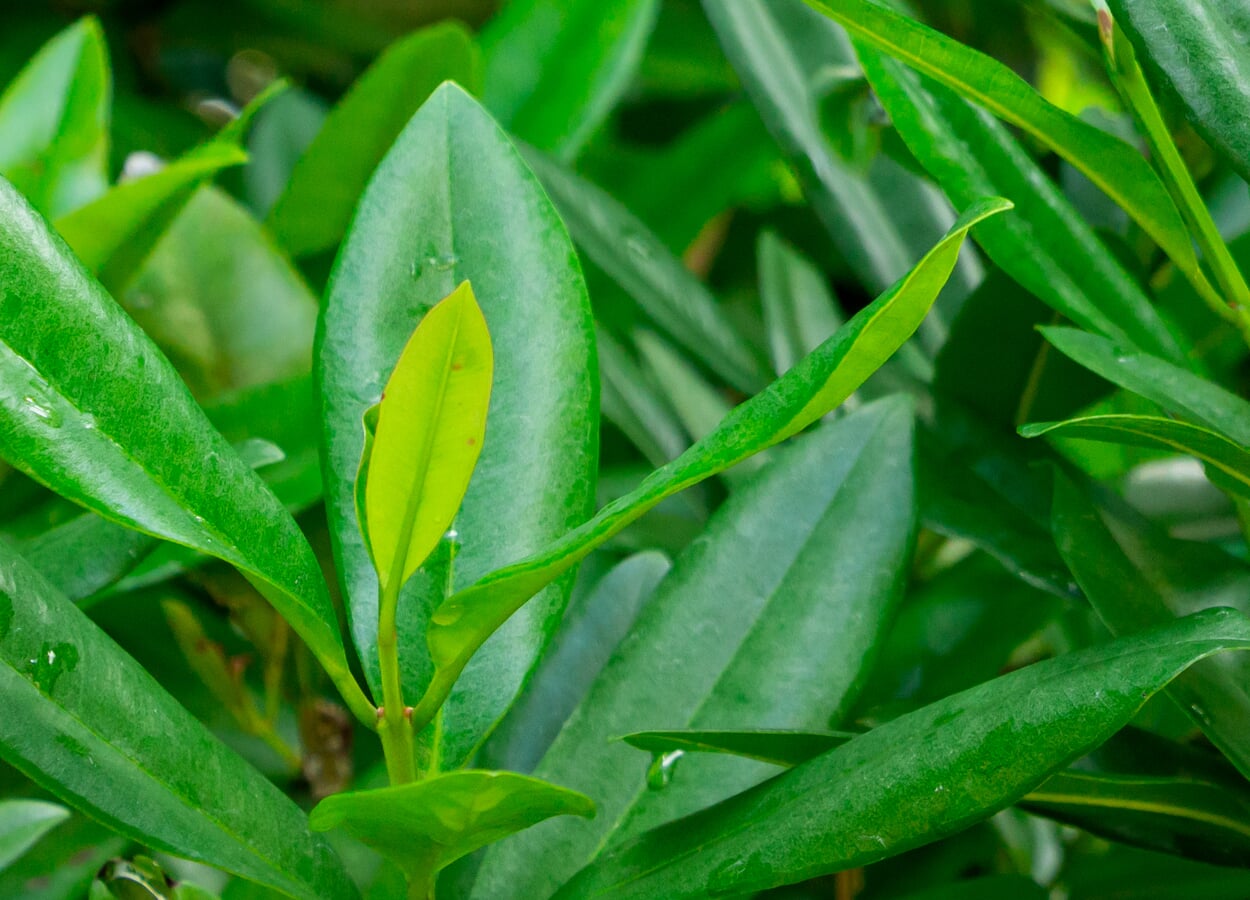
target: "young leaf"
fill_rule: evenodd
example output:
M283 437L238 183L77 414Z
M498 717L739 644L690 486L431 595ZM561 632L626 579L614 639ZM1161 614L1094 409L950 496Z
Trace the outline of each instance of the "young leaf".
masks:
M442 81L456 81L470 91L478 92L480 79L478 54L470 33L460 23L447 21L415 32L393 43L378 57L328 115L319 132L292 170L289 181L269 212L267 223L280 244L295 258L335 248L346 232L353 212L372 173L413 114Z
M340 827L397 864L408 876L412 898L430 896L437 873L449 864L481 847L557 815L594 816L596 807L588 797L540 780L508 772L459 770L398 787L338 794L322 800L310 815L310 824L318 832Z
M383 392L369 455L365 508L370 547L384 594L392 581L404 582L414 573L442 538L459 509L483 445L493 372L490 333L467 280L426 314L403 350Z
M0 96L0 175L10 180L45 216L58 217L97 198L107 190L108 132L112 88L107 49L101 27L95 17L86 17L61 32L44 46Z
M1250 115L1250 49L1243 38L1250 28L1250 11L1241 0L1108 0L1117 21L1127 32L1143 58L1165 85L1181 99L1189 122L1215 147L1222 151L1244 178L1250 178L1250 138L1243 125Z
M150 847L218 867L299 898L352 897L356 894L338 859L323 840L311 834L304 814L276 787L214 737L128 655L66 599L58 595L29 565L0 542L0 692L5 698L5 715L0 717L0 756L42 787L121 834Z
M0 180L0 427L0 456L74 501L114 521L222 559L242 570L291 624L327 670L352 710L365 721L374 721L373 709L351 675L329 596L313 552L284 507L208 421L157 347L75 260L69 250L7 182Z
M837 21L857 39L888 54L1029 134L1073 165L1117 203L1159 244L1203 296L1218 298L1199 265L1190 237L1180 214L1159 177L1133 146L1048 103L1037 91L1005 65L883 5L865 0L805 0L812 8Z
M597 460L597 381L590 307L571 242L541 188L501 130L471 97L454 85L444 85L425 102L380 165L364 195L338 259L322 315L317 363L325 442L324 461L328 515L351 628L368 678L377 687L378 578L356 524L355 485L364 437L361 423L423 313L469 279L490 331L494 360L489 437L456 520L455 545L447 540L401 591L397 620L405 697L417 698L428 683L431 667L424 637L428 615L444 598L487 572L532 553L584 520L592 501ZM511 703L567 603L567 583L553 586L470 670L460 691L444 711L441 732L426 734L448 766L463 763Z
M602 815L593 823L557 822L491 850L477 878L476 896L546 896L598 851L654 825L719 801L771 774L765 767L728 761L678 774L663 791L647 791L632 760L637 754L613 738L646 727L710 729L745 722L772 728L819 728L844 716L856 699L902 590L916 522L911 454L912 410L905 398L893 397L871 404L778 450L773 461L717 511L696 545L680 557L534 772L537 776L581 790L594 799ZM798 663L836 643L838 650L816 668ZM537 857L548 861L539 869L529 863Z
M566 161L573 158L604 121L629 86L659 12L658 0L511 0L483 31L481 41L485 72L483 102L506 128L517 137Z
M1158 449L1195 456L1202 461L1217 484L1241 495L1250 497L1250 451L1206 428L1167 418L1122 414L1112 414L1083 417L1054 423L1036 423L1023 426L1019 432L1027 438L1048 435L1125 444Z
M1067 762L1103 742L1130 719L1146 699L1195 662L1225 649L1250 650L1250 620L1230 610L1211 610L1146 633L1041 662L903 716L710 809L658 828L603 854L557 893L562 898L702 897L718 893L750 893L870 863L954 833L1019 800Z
M650 475L636 490L603 508L594 518L571 531L541 553L488 575L445 601L434 614L428 638L436 675L418 710L417 720L432 716L475 651L534 594L572 568L589 553L667 497L712 476L793 435L815 422L848 397L914 333L953 269L965 236L974 225L1011 207L1007 202L995 198L977 203L962 215L945 238L907 275L785 375L756 396L733 410L720 426L677 459Z
M0 872L6 868L34 845L48 832L63 822L70 814L66 808L59 805L36 800L0 800Z

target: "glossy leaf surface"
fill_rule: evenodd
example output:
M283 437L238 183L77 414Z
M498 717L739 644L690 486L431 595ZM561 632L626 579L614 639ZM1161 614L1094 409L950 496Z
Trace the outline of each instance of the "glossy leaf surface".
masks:
M405 346L383 392L368 458L365 508L369 546L384 589L394 578L403 584L427 558L449 527L466 492L483 443L493 370L490 336L469 282L465 282L428 312Z
M125 652L17 556L0 544L0 690L6 698L6 715L0 718L0 756L47 790L113 829L150 847L226 869L298 898L351 897L356 893L330 847L310 833L305 815L263 776L217 740Z
M495 355L488 438L456 522L456 548L445 541L401 593L397 618L406 702L413 703L432 676L424 637L428 614L446 596L494 569L536 551L583 520L592 498L597 458L597 386L592 324L582 277L568 237L537 182L499 128L471 97L452 84L438 89L407 126L371 181L341 252L324 309L317 365L324 431L327 507L353 636L369 681L376 686L377 577L356 525L355 482L363 445L362 416L379 398L384 380L424 312L468 279L487 322ZM567 584L555 585L476 660L442 718L442 757L449 765L462 762L508 707L567 602ZM454 548L454 567L443 564Z
M111 96L111 75L103 32L97 19L86 17L58 34L39 51L0 97L0 174L10 181L45 215L57 217L95 199L107 189L108 136Z
M573 158L608 116L629 85L656 20L660 0L509 0L480 36L485 72L483 102L509 132L530 144L567 160Z
M208 421L158 348L87 273L10 185L0 182L0 381L0 455L69 498L114 521L226 560L251 577L317 656L358 714L368 717L372 713L351 676L325 584L311 549L282 505Z
M910 405L901 398L890 398L826 426L780 450L765 469L721 507L695 545L680 557L534 773L582 791L596 801L602 815L593 823L557 822L491 851L478 877L477 897L498 896L508 885L524 896L546 896L602 848L655 825L712 804L767 777L767 768L725 758L717 764L676 771L662 790L647 791L636 751L613 738L647 727L710 729L749 725L768 728L819 728L845 714L857 695L901 592L915 524ZM657 787L667 783L674 757L668 756L656 774ZM798 665L836 644L819 666ZM549 861L539 869L528 863L536 857Z
M1020 799L1068 761L1099 744L1127 722L1145 700L1193 663L1224 649L1250 649L1250 621L1228 609L1197 614L1160 629L1030 666L906 715L706 811L656 829L604 855L561 889L561 897L688 897L751 892L865 864L953 833Z
M595 804L583 795L540 780L508 772L460 770L402 786L334 795L322 801L309 817L313 828L324 832L338 826L396 863L407 875L414 892L422 886L431 887L438 871L466 854L554 816L568 815L594 817Z
M34 845L48 832L66 820L70 814L66 808L56 804L35 800L8 799L0 801L0 872L6 868Z
M1244 178L1250 178L1250 139L1243 126L1250 113L1250 50L1244 38L1250 27L1250 10L1238 0L1108 0L1119 24L1125 29L1145 62L1152 67L1163 83L1181 99L1190 122L1213 146L1219 148Z
M292 170L290 179L268 215L267 223L280 244L295 258L334 248L345 235L355 208L373 172L410 118L440 83L451 79L472 92L478 92L480 79L478 55L470 33L457 22L445 22L414 32L391 45L366 71L328 115L319 132Z
M430 651L437 667L434 689L426 697L433 701L450 686L475 650L535 593L573 567L592 550L667 497L720 472L806 428L844 401L914 333L953 269L966 233L976 224L1009 208L1002 200L985 200L966 211L947 236L906 276L775 383L737 408L712 432L671 463L651 474L636 490L614 502L540 554L496 572L452 596L434 613L429 636Z
M699 752L730 754L780 766L793 767L842 745L857 736L848 732L816 732L756 729L747 731L727 731L695 730L639 732L623 736L622 740L636 748L653 754Z

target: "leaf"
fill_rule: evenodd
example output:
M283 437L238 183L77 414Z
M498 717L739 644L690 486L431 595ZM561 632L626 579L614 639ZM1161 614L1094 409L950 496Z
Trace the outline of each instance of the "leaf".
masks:
M743 391L756 391L767 381L764 368L751 346L728 321L715 297L638 219L601 189L538 153L527 153L526 160L544 184L578 246L630 296L649 319L716 374Z
M990 193L1010 198L1017 206L1017 214L980 230L977 240L999 267L1053 309L1085 327L1130 346L1179 362L1185 357L1175 337L1140 288L1008 131L987 113L976 109L947 89L860 44L859 57L875 90L904 142L957 206Z
M121 855L131 843L128 839L117 836L95 822L83 816L75 816L58 828L55 840L41 842L0 874L0 895L18 897L28 900L78 900L85 896L96 873L111 858Z
M155 345L73 258L70 252L7 182L0 181L0 368L0 456L73 501L113 521L223 559L242 570L308 644L357 716L373 721L373 710L351 675L333 610L317 561L293 519L206 418Z
M383 392L369 455L365 507L370 547L384 593L389 582L404 583L428 557L448 529L461 504L482 447L490 398L493 364L489 332L469 282L464 282L426 314L402 351Z
M474 100L452 84L437 90L415 116L373 176L339 255L321 320L317 368L324 432L327 509L352 633L369 682L377 687L377 577L356 525L355 482L364 439L361 422L421 316L463 281L470 280L488 326L495 357L488 437L455 525L455 566L447 567L452 541L445 541L401 593L398 618L404 692L410 704L428 683L432 669L424 637L429 613L447 595L500 566L535 552L583 520L592 501L597 460L597 385L591 313L573 248L549 201L504 134ZM448 767L464 762L511 703L564 609L569 584L556 584L479 659L443 713L441 735L427 734Z
M1002 200L985 200L968 209L942 241L901 281L863 310L785 376L731 412L716 429L675 460L648 476L638 488L603 508L594 518L572 530L543 552L484 577L448 598L433 615L428 637L431 656L436 665L435 678L422 703L436 707L475 651L534 594L569 570L594 549L669 496L725 470L813 424L851 394L913 334L953 269L964 237L974 225L1009 208Z
M1021 427L1020 432L1025 438L1045 435L1127 444L1191 455L1201 460L1217 484L1243 496L1250 496L1250 451L1208 429L1172 419L1142 415L1112 414L1082 417L1054 423L1033 423Z
M1202 292L1213 293L1199 265L1186 225L1159 177L1134 147L1046 101L1037 91L1005 65L883 5L865 0L804 0L811 7L843 25L855 38L892 56L1022 130L1073 165L1134 218ZM968 147L981 148L978 142L969 142ZM903 135L910 147L915 140ZM1010 195L1023 206L1022 198Z
M185 206L195 191L221 170L246 163L248 157L237 145L214 140L152 174L119 184L95 200L56 220L56 229L70 246L78 258L110 291L120 292L147 259L168 226Z
M1019 800L1065 763L1101 743L1125 724L1149 697L1194 662L1225 649L1250 649L1250 621L1230 610L1212 610L1150 632L1036 664L908 714L712 808L664 826L608 852L562 888L560 897L700 897L718 893L748 893L874 862L958 831Z
M401 867L409 879L411 896L425 896L431 888L438 870L479 848L552 817L564 815L594 817L594 803L584 795L539 780L509 772L459 770L401 786L333 795L320 802L309 817L313 828L323 832L339 826Z
M680 773L665 789L647 792L632 750L613 738L647 727L708 730L748 723L763 728L818 728L841 719L855 701L904 586L915 526L910 403L896 396L870 405L795 441L720 508L694 546L680 557L534 772L537 776L580 790L593 798L602 815L593 823L558 822L490 851L478 876L476 896L496 897L509 890L519 896L545 897L603 847L724 798L767 777L767 768L733 762Z
M1250 585L1250 567L1210 545L1174 540L1120 504L1095 503L1068 478L1057 477L1052 515L1056 544L1090 602L1113 635L1133 634L1194 612L1216 606L1234 606L1244 610ZM1250 773L1250 736L1243 725L1250 714L1250 695L1247 691L1250 665L1238 658L1205 662L1193 668L1174 683L1168 691L1243 774Z
M20 547L22 555L60 593L75 602L86 600L124 577L156 543L149 535L122 526L92 513L84 513L43 533Z
M48 832L66 820L70 814L68 810L59 805L36 800L9 799L0 801L0 871L5 869L34 845Z
M1250 50L1242 38L1250 26L1250 11L1238 0L1198 0L1192 3L1175 0L1109 0L1109 5L1156 80L1181 99L1187 119L1212 146L1220 150L1244 178L1250 178L1250 140L1241 125L1250 114Z
M333 249L345 235L356 206L371 175L410 118L442 81L453 80L476 94L481 78L477 49L469 32L458 22L447 21L414 32L390 45L370 66L335 107L293 169L288 182L268 214L267 223L276 239L295 258Z
M272 784L209 733L141 667L65 598L58 595L27 563L0 544L0 691L5 697L7 715L0 717L0 755L32 780L115 831L152 848L217 866L298 898L353 897L356 893L332 850L309 832L306 816Z
M1040 329L1046 340L1067 357L1115 384L1221 433L1241 446L1250 446L1250 403L1208 379L1159 358L1130 349L1117 347L1112 340L1070 328L1048 327Z
M86 17L59 33L38 52L0 97L0 172L44 214L56 218L99 197L107 188L109 110L112 90L107 50L100 23L93 17Z
M763 231L757 244L760 296L771 360L777 375L783 374L837 330L844 320L823 274L808 260L773 232Z
M480 38L484 65L483 103L509 132L526 142L567 161L576 157L584 144L604 122L631 83L661 6L656 0L511 0L483 31Z
M824 733L789 730L756 729L748 731L723 731L693 730L640 732L623 736L622 740L635 748L657 754L696 752L724 753L785 767L791 767L807 761L847 742L857 736L848 732L832 732Z
M686 433L667 399L660 394L657 385L630 355L627 349L601 327L596 333L599 367L602 415L623 433L653 466L661 466L680 455L689 445Z

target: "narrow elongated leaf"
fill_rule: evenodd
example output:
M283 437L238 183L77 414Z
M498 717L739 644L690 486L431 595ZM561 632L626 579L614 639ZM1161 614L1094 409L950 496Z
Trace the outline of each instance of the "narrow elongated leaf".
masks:
M483 102L509 131L526 142L566 160L572 159L608 116L629 85L656 20L660 0L510 0L482 33L481 40L485 72Z
M655 754L698 752L725 753L785 767L793 767L838 747L857 736L849 732L829 732L825 733L790 730L758 729L749 731L727 731L693 730L640 732L623 736L622 740L636 748Z
M401 592L398 619L404 690L411 704L429 682L432 669L424 638L428 614L447 595L500 566L533 553L583 520L592 501L597 459L597 385L591 312L572 245L540 186L497 125L465 91L448 84L436 91L411 121L377 171L364 196L339 257L323 314L317 364L325 442L324 470L329 518L352 631L367 677L377 686L377 577L356 525L354 485L363 444L362 415L378 400L384 380L422 315L464 280L470 280L489 329L495 359L488 437L455 525L455 545L446 540ZM442 716L440 754L448 766L463 762L510 704L567 603L568 583L553 586L526 616L519 617L476 662ZM454 548L454 567L445 565Z
M654 466L661 466L680 455L689 445L686 433L671 405L624 346L603 329L598 329L596 341L599 360L601 391L601 407L603 416L620 430L641 452L644 458Z
M205 417L158 348L88 274L8 183L0 181L0 428L0 455L68 498L112 520L226 560L251 578L319 658L355 713L371 720L372 708L351 676L331 603L315 557L290 515Z
M762 232L757 247L761 302L771 358L777 375L783 374L837 330L843 323L836 301L822 273L810 262L773 232Z
M15 800L0 800L0 872L6 868L35 844L47 833L69 817L69 810L59 805L37 800Z
M1120 506L1096 503L1067 478L1056 478L1052 517L1056 543L1084 592L1107 627L1116 635L1132 634L1205 608L1227 605L1249 610L1250 568L1211 545L1174 540L1137 515ZM1250 662L1238 657L1201 663L1172 685L1170 693L1242 773L1250 775L1250 736L1243 725L1250 714Z
M902 589L915 526L910 404L898 396L872 404L779 450L771 463L718 511L696 545L677 562L537 768L535 775L581 790L594 800L602 815L593 823L557 822L491 850L478 876L476 897L495 897L509 889L523 896L545 897L601 848L722 799L768 776L767 767L728 759L680 773L661 791L647 791L633 750L613 738L646 727L712 729L745 724L771 728L819 728L843 716L854 701ZM657 780L662 783L671 757L661 760ZM548 860L542 868L529 864L535 857Z
M21 546L22 555L59 593L76 602L86 599L121 579L157 542L149 535L124 527L95 514L86 513L55 527Z
M708 810L656 829L602 856L559 891L560 897L699 897L720 893L748 893L866 864L953 833L1017 801L1070 760L1095 747L1125 724L1148 697L1193 663L1224 649L1250 649L1250 621L1228 609L1197 614L1157 630L1034 665L903 716Z
M1154 356L1119 347L1111 340L1070 328L1045 327L1040 330L1048 342L1069 358L1120 387L1138 394L1165 408L1218 431L1241 446L1250 446L1250 403L1208 379Z
M399 865L408 876L413 897L420 888L430 888L438 871L457 859L481 847L554 816L569 815L593 817L596 809L589 797L540 780L508 772L460 770L410 784L376 790L338 794L323 800L310 816L312 827L322 832L339 826Z
M120 291L147 258L168 225L185 205L196 189L221 170L247 162L247 156L235 143L213 141L150 175L120 184L96 200L56 220L56 228L85 266L111 291Z
M1206 283L1182 218L1161 180L1135 147L1047 102L1034 88L1003 64L883 5L865 0L805 0L808 5L835 20L859 39L896 58L1027 133L1076 167L1135 219L1198 286Z
M76 900L85 896L95 875L108 860L122 855L131 843L128 839L114 834L99 824L83 816L77 816L57 829L55 840L40 842L0 874L0 895L22 898L26 900Z
M1007 130L988 113L975 108L936 81L923 77L862 44L858 54L872 85L907 146L957 206L987 193L1005 196L1017 205L1017 214L980 230L977 240L1001 269L1054 309L1090 330L1178 363L1185 359L1176 339L1141 289Z
M637 303L645 315L714 372L742 391L756 391L767 381L763 366L751 347L726 319L715 297L645 225L602 190L544 156L530 152L526 158L552 198L578 246Z
M0 756L47 790L120 833L153 848L220 867L297 898L354 897L355 891L330 847L310 833L305 815L272 784L215 738L130 657L65 598L58 595L27 563L0 544L0 692L5 698L5 715L0 718Z
M111 98L111 77L103 32L96 18L87 17L61 32L44 46L0 96L0 174L12 182L44 215L59 216L95 199L107 189L108 133Z
M436 670L434 681L422 704L437 705L475 651L530 597L570 569L594 549L669 496L722 471L806 428L845 400L914 333L952 271L965 236L974 225L1009 208L1009 204L997 199L982 201L966 211L943 240L904 278L861 312L778 381L732 411L714 431L673 462L651 474L636 490L603 508L593 519L573 530L540 554L495 572L445 601L433 615L428 640Z
M440 83L452 79L474 93L479 90L480 76L477 50L469 33L460 23L447 22L417 31L393 44L374 61L327 117L319 132L297 163L283 191L269 213L267 223L280 244L295 258L334 248L344 236L357 203L373 171L410 118Z
M1250 496L1250 451L1211 430L1180 421L1158 417L1120 414L1083 417L1055 423L1036 423L1023 426L1020 431L1026 438L1047 435L1127 444L1191 455L1201 460L1217 484L1244 496Z
M1119 24L1124 28L1143 59L1165 85L1181 99L1189 122L1215 147L1222 151L1244 178L1250 178L1250 139L1243 126L1250 113L1250 50L1244 38L1250 28L1250 10L1239 0L1108 0Z
M404 348L383 392L369 457L365 507L370 549L384 589L393 578L405 582L433 551L457 513L482 448L493 370L490 336L469 282L465 282L428 312Z

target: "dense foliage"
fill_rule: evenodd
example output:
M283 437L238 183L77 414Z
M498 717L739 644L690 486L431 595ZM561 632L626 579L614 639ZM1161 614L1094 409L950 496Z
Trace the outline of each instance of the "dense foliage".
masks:
M697 898L1227 898L1250 895L1250 512L1250 139L1250 13L1242 0L504 0L325 0L67 0L0 11L0 605L0 898Z

